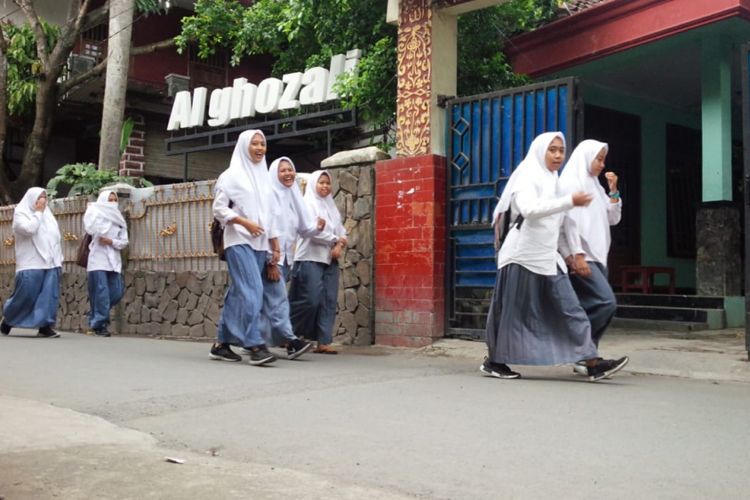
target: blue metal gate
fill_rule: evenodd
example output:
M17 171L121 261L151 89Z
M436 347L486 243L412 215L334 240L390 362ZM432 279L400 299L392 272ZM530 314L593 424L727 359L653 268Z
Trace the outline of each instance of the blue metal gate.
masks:
M570 144L580 126L578 99L575 78L567 78L488 94L450 100L447 104L448 120L448 165L447 222L448 226L447 271L447 335L480 339L484 338L484 328L496 272L491 217L498 198L515 166L521 161L534 137L544 131L561 130Z

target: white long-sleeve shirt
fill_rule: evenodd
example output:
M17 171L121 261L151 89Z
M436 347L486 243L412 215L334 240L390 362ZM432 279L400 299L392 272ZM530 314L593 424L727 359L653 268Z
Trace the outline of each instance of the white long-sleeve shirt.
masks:
M317 228L309 228L299 216L292 206L285 213L290 214L286 217L280 217L277 226L280 230L279 245L281 252L280 264L289 265L293 264L295 253L295 247L298 237L307 238L318 234Z
M63 259L62 248L58 242L54 247L51 260L45 260L39 252L33 242L32 238L40 228L42 221L42 212L34 212L31 217L14 217L13 224L13 230L15 238L16 272L33 269L50 269L62 266Z
M279 217L269 216L270 223L270 227L264 227L264 233L259 236L252 236L249 231L239 224L231 224L228 222L240 216L244 216L233 209L229 207L230 199L224 191L216 189L213 205L213 215L225 226L223 240L225 249L231 246L245 244L258 251L270 251L270 246L269 239L276 238L280 236L278 229L274 221Z
M570 217L571 213L566 214L559 246L561 254L566 258L571 255L583 253L586 261L591 262L598 262L607 268L608 254L610 243L609 231L611 226L616 225L620 222L622 214L622 198L613 203L595 198L588 207L577 207L573 210L606 210L607 220L607 225L602 224L599 218L591 217L588 223L592 226L587 228L588 238L582 234L575 220ZM589 237L596 241L588 241Z
M321 231L307 237L302 237L297 240L297 248L294 257L294 262L303 261L311 261L323 263L327 265L331 263L331 249L337 242L340 236L345 236L345 234L337 234L328 230L327 226Z
M548 192L537 193L534 185L529 185L515 194L511 202L512 217L510 221L515 221L519 212L524 218L520 229L515 225L511 228L498 254L498 269L512 263L516 263L537 274L553 276L557 274L557 268L566 269L565 263L558 252L560 229L564 212L573 207L572 195L557 196L556 184L547 183Z
M110 229L104 234L98 234L92 235L92 241L89 247L90 251L88 260L87 271L113 271L118 273L122 272L121 250L127 246L129 241L127 231L125 228L112 224ZM100 237L106 237L112 240L112 245L107 245L101 244Z

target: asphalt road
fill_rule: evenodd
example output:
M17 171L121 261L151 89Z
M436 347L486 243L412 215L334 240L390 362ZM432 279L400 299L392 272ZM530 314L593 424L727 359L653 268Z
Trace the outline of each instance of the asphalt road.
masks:
M479 376L477 368L481 360L363 347L334 356L308 354L296 361L280 360L267 368L208 360L208 344L118 337L106 339L67 333L60 340L15 336L0 338L0 395L43 403L104 419L102 432L124 432L152 438L161 451L153 466L162 468L163 454L192 457L206 475L205 485L215 498L235 498L233 486L218 477L218 471L251 469L253 478L269 486L244 494L248 498L281 497L287 482L295 481L295 496L322 498L389 498L399 496L425 498L745 498L750 488L750 384L693 380L625 373L595 385L573 375L569 367L523 368L524 379L504 381ZM34 479L28 469L50 457L59 462L75 459L64 436L84 432L79 428L65 429L71 419L56 416L50 424L60 434L36 451L0 442L0 495ZM146 463L132 477L144 491L117 490L101 497L136 498L161 481L151 477ZM112 467L77 467L78 487L113 476ZM2 400L5 431L11 433L14 426L32 433L7 398ZM129 442L119 443L120 456L127 457ZM148 493L150 498L169 498L155 490ZM3 464L15 464L13 479ZM54 477L37 478L53 485ZM128 460L142 460L142 453Z

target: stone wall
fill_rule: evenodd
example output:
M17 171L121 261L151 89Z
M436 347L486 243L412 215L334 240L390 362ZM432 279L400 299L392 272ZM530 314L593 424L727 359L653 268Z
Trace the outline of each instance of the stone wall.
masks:
M741 223L739 210L730 203L720 202L705 203L698 210L696 220L696 286L698 295L713 296L740 296L742 291L743 268L741 258L742 245L741 236Z
M377 160L387 157L385 153L374 147L350 151L340 152L322 162L321 167L331 172L334 198L348 235L348 245L344 261L341 265L341 274L339 283L338 310L334 331L334 341L345 344L370 345L374 339L374 203L374 165Z

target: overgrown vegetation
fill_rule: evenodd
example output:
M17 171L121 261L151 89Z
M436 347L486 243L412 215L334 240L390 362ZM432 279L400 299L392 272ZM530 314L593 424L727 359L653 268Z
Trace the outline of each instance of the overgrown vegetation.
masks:
M137 187L149 187L153 184L142 178L117 175L113 170L99 170L94 163L75 163L65 165L56 171L56 175L47 184L46 189L48 196L55 197L60 190L61 185L70 186L66 196L87 195L98 193L102 187L117 183L125 183Z

